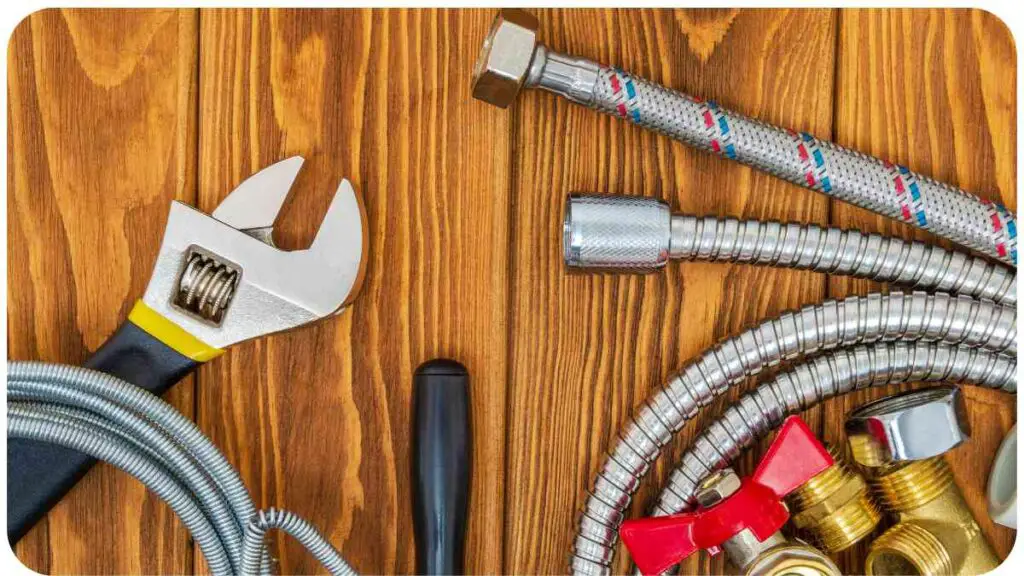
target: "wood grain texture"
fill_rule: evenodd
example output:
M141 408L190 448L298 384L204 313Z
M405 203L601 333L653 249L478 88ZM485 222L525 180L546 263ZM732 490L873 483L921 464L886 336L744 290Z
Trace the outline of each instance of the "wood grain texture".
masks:
M562 204L570 191L655 196L688 213L811 222L933 239L924 234L540 92L526 91L508 112L472 100L471 67L494 10L291 10L111 11L40 11L19 26L9 46L8 356L79 363L111 333L145 287L172 197L209 211L249 173L292 154L308 159L274 233L277 245L290 249L308 246L340 178L350 178L366 209L370 251L363 291L348 311L321 324L239 345L176 388L171 401L196 420L239 470L259 507L287 507L310 519L364 573L407 573L414 570L410 475L412 372L424 360L446 355L464 362L472 375L473 477L467 567L473 573L564 573L580 508L607 449L634 409L676 370L716 341L785 309L879 287L870 283L742 265L676 264L644 277L565 274L560 251ZM537 10L545 44L639 74L746 114L871 152L1015 207L1016 52L1006 26L985 12L934 10L565 10ZM18 557L35 570L54 573L205 573L206 565L171 512L129 478L103 466L93 472L17 547ZM1009 550L1015 534L985 520L983 487L994 452L1015 417L1016 400L989 391L969 393L974 438L951 463L974 513L1001 555ZM644 512L694 435L753 382L747 382L689 424L642 485L629 515ZM883 390L834 400L804 416L830 441L840 440L845 411ZM271 537L283 573L312 573L320 567L289 537ZM686 573L724 573L732 568L701 554L683 566ZM848 572L861 569L862 548L839 559ZM740 471L751 470L757 448L740 461ZM620 547L616 571L629 569Z
M411 572L414 568L409 457L413 369L423 361L440 356L458 359L470 370L474 461L467 569L473 572L500 572L504 504L500 491L504 468L509 167L508 116L470 99L468 90L477 41L484 36L492 16L488 11L311 11L203 11L201 21L200 209L208 211L247 174L280 158L299 153L308 159L276 232L279 245L295 248L308 244L341 177L350 179L366 205L370 250L365 286L349 312L321 324L241 346L200 372L199 421L239 468L259 507L281 506L299 511L327 534L358 570L368 573ZM310 573L318 566L295 542L281 536L276 543L284 573Z
M823 197L540 92L523 94L517 106L515 151L511 377L509 391L506 573L564 573L574 537L576 518L608 447L635 408L677 369L716 340L762 318L824 296L824 277L806 273L741 266L684 264L669 266L665 272L646 276L566 275L561 256L560 233L564 197L568 192L596 192L653 196L665 199L678 211L825 223L827 202ZM608 63L754 116L827 136L831 127L834 17L831 11L731 11L565 10L540 13L542 39L553 49ZM664 459L641 487L629 512L636 517L649 506L670 470ZM677 445L682 449L715 411L711 410L685 428ZM722 561L695 557L685 571L722 570ZM627 557L620 546L616 571L628 570Z
M1016 53L1009 29L992 14L978 10L842 10L839 21L835 137L838 143L887 159L1016 209ZM970 442L952 452L948 458L960 488L984 533L1002 558L1012 549L1016 532L992 523L987 514L985 490L989 469L1003 437L1016 420L1016 398L995 392L965 388L973 434ZM930 234L840 202L832 203L832 225L937 242ZM859 404L898 391L896 387L854 393L829 402L825 410L824 427L828 441L841 441L844 415ZM836 277L829 280L829 295L840 297L879 289L877 284ZM853 571L862 571L865 545L858 545L842 555L843 566Z
M47 10L34 14L19 25L9 45L8 302L8 356L13 359L35 359L76 364L81 362L112 333L147 283L171 199L195 202L195 75L197 31L195 11L107 11ZM19 543L18 552L30 568L53 573L128 573L189 572L193 563L190 539L169 508L134 480L104 464L97 467ZM192 413L192 384L187 380L174 389L168 399L187 415Z

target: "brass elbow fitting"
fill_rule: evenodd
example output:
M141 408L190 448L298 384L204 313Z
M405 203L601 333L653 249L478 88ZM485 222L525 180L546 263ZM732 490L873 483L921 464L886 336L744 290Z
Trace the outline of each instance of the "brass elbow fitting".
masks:
M937 387L914 391L886 398L864 405L849 415L846 422L846 431L853 458L869 471L871 483L883 505L899 521L871 544L864 570L871 576L940 574L945 575L974 575L989 572L998 566L999 559L982 534L959 490L943 455L970 438L965 405L958 387Z
M897 517L898 522L872 543L866 560L865 569L868 575L877 576L918 574L973 575L989 572L999 566L999 559L982 534L965 502L946 462L940 456L924 460L886 467L872 482L887 509Z
M862 475L850 470L840 458L835 450L830 447L829 451L835 463L800 487L788 497L788 504L793 514L792 521L800 536L809 541L829 555L846 549L871 534L880 523L881 514Z

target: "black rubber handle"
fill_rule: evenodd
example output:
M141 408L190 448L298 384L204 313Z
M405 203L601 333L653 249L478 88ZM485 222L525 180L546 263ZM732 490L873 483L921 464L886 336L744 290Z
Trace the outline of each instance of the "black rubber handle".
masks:
M421 365L415 373L415 417L413 465L413 515L417 554L417 573L430 575L445 574L462 574L464 570L464 546L468 507L471 446L468 374L463 365L451 360L433 360Z
M8 537L12 546L74 486L96 461L79 452L49 444L26 440L9 438L7 451L8 501L7 522ZM194 369L199 363L180 354L127 320L96 352L84 366L113 375L160 395Z

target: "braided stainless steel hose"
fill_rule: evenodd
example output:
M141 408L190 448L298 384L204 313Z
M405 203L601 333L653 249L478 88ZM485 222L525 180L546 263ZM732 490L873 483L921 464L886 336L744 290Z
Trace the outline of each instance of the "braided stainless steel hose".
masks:
M770 366L798 356L846 346L883 340L914 340L937 341L1016 355L1015 309L990 302L938 293L933 295L921 293L876 295L828 301L779 316L722 342L689 363L660 390L649 398L625 427L598 474L580 520L571 563L572 572L583 574L606 573L613 557L618 527L640 480L675 433L703 407L734 385Z
M873 386L912 382L937 381L961 382L1016 394L1016 358L976 348L969 348L936 343L887 343L852 347L824 354L779 375L745 394L727 408L719 418L705 428L682 457L658 499L652 514L661 516L686 511L694 505L697 485L713 471L723 467L782 423L786 416L807 410L832 397Z
M570 267L648 271L665 265L669 259L681 259L747 263L798 268L899 284L918 289L940 291L988 299L1013 307L1016 301L1015 270L987 260L928 244L856 231L798 224L672 214L667 203L651 198L610 195L572 195L567 198L563 229L563 251L566 264Z
M279 528L296 537L333 574L355 574L333 547L308 524L288 512L274 510L259 514L239 477L221 453L194 424L161 399L144 390L111 376L83 368L34 362L12 362L8 364L8 436L58 444L109 462L136 477L169 504L187 527L205 556L211 572L217 575L271 573L271 562L262 536L268 529Z
M791 182L932 232L939 236L1016 266L1017 250L1015 215L1004 207L910 170L816 138L810 134L772 126L723 109L713 102L689 96L589 60L553 52L536 41L537 20L521 10L501 10L486 40L474 73L474 96L499 106L508 107L523 86L542 88L572 101L627 120L690 145L768 172Z

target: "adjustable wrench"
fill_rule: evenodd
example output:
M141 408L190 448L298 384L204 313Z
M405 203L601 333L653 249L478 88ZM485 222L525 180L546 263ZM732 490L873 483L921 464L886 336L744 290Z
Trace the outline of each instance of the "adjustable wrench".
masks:
M366 242L364 214L350 182L341 181L311 246L305 250L281 251L271 241L272 227L304 160L297 156L270 165L242 182L209 216L181 202L172 201L164 236L148 287L123 324L84 365L111 374L160 395L202 363L220 355L227 346L257 337L294 328L340 313L359 290L363 276ZM95 461L79 452L27 440L8 440L8 536L13 545L84 475Z

